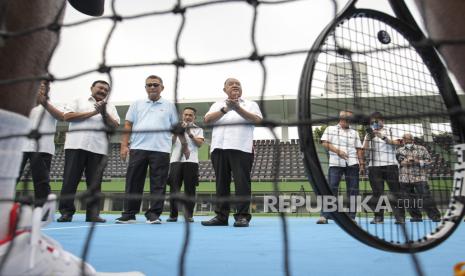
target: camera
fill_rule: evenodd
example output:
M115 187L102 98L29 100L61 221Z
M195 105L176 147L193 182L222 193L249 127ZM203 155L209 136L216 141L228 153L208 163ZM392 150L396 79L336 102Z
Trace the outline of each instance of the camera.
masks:
M369 140L373 139L375 135L374 134L373 129L371 127L367 127L365 130L367 135L367 137Z

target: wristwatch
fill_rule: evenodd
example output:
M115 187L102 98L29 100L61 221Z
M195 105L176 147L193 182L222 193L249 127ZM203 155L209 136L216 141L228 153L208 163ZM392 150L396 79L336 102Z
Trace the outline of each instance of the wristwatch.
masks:
M223 106L220 110L223 114L226 114L227 113L224 108Z
M187 135L189 136L189 138L193 139L194 137L194 135L192 134Z
M387 140L387 136L383 136L381 139L385 141Z

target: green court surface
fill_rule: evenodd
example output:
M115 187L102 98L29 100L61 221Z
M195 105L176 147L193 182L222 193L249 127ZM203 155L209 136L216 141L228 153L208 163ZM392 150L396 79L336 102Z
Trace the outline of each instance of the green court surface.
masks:
M298 182L278 182L279 190L283 192L302 192L302 187L305 192L309 192L313 190L309 182L302 181ZM102 184L102 192L124 192L125 188L125 179L115 179L110 181L104 181ZM440 179L430 180L429 182L431 190L449 190L452 184L452 180ZM256 192L260 193L265 192L273 192L274 190L272 182L252 182L252 192ZM197 192L202 193L215 193L215 182L201 182L197 188ZM52 191L60 191L62 183L61 181L54 181L50 183ZM366 191L370 191L371 189L368 181L362 180L359 185L360 189ZM81 182L78 187L78 191L86 191L86 186L85 182ZM149 193L149 182L147 178L145 185L144 191ZM340 185L340 190L345 190L345 183L343 180ZM18 190L24 190L24 183L20 183L18 186ZM27 187L28 191L32 189L32 183L29 183ZM233 192L234 190L234 182L230 185ZM166 190L169 191L169 185Z
M305 191L312 191L311 186L308 182L281 182L278 184L280 190L283 191L296 192L300 191L302 186L304 187ZM102 182L102 192L124 192L125 188L125 182L123 178L118 180L113 180L110 182ZM252 182L252 192L269 192L273 191L273 182ZM203 192L207 193L211 192L215 192L215 182L201 182L197 188L197 192ZM62 182L52 182L51 187L52 191L59 191L61 188ZM82 191L86 190L86 186L85 182L81 182L78 187L78 191ZM144 191L149 193L149 181L147 180L145 184ZM234 192L234 184L232 183L231 187ZM167 189L169 192L169 185Z

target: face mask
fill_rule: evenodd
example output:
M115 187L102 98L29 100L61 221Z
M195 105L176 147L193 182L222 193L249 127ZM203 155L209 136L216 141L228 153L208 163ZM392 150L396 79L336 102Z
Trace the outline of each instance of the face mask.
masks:
M407 143L409 144L405 144L405 147L410 150L413 146L413 144L411 143Z

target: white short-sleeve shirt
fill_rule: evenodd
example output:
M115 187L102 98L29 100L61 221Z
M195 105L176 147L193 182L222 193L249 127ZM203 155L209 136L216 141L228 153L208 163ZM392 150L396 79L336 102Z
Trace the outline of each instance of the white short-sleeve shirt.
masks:
M252 152L253 142L253 137L254 125L251 126L249 121L245 119L234 110L231 110L214 123L214 126L212 131L211 152L215 149L232 149L250 153ZM262 114L257 103L243 98L239 99L239 104L243 109L262 118ZM220 111L221 107L226 107L226 103L225 100L214 103L205 116L213 112ZM239 123L249 124L249 125L221 125L224 124L230 124L233 123Z
M190 162L197 163L199 162L198 155L198 148L195 143L192 139L188 137L187 133L184 134L184 135L187 142L190 153L189 160L188 158L187 160L183 154L181 154L182 145L178 137L177 136L172 150L170 162L172 163L175 162ZM194 127L190 129L193 136L197 138L204 138L203 129L198 127L194 123Z
M42 105L38 105L31 110L29 117L31 124L31 129L35 129L39 126L38 133L45 133L48 135L42 135L38 142L34 139L27 139L27 141L24 145L22 149L23 152L36 152L47 153L53 155L55 152L54 134L56 130L57 121ZM55 104L52 105L61 111L63 108Z
M103 129L105 126L101 113L81 121L70 122L69 127L69 131L66 135L66 139L64 147L66 149L80 149L92 152L94 153L106 155L108 150L108 143L107 134L102 131L75 131L73 130L86 129ZM85 97L76 99L65 105L65 114L71 112L87 112L94 111L96 100L92 97ZM118 115L116 108L113 104L107 103L106 108L107 113L114 119L120 123L120 118Z
M380 138L376 136L371 141L367 141L368 143L368 149L369 166L378 166L399 165L396 157L396 146L388 143ZM380 130L381 135L387 137L391 140L399 139L394 137L393 137L391 128L384 128ZM367 138L365 136L365 141Z
M340 158L335 152L329 151L329 166L342 167L350 166L359 164L357 153L357 149L361 149L362 145L358 134L356 130L350 128L344 129L339 124L335 126L328 126L325 130L321 138L321 142L326 141L328 142L337 148L344 151L348 156L347 160Z

